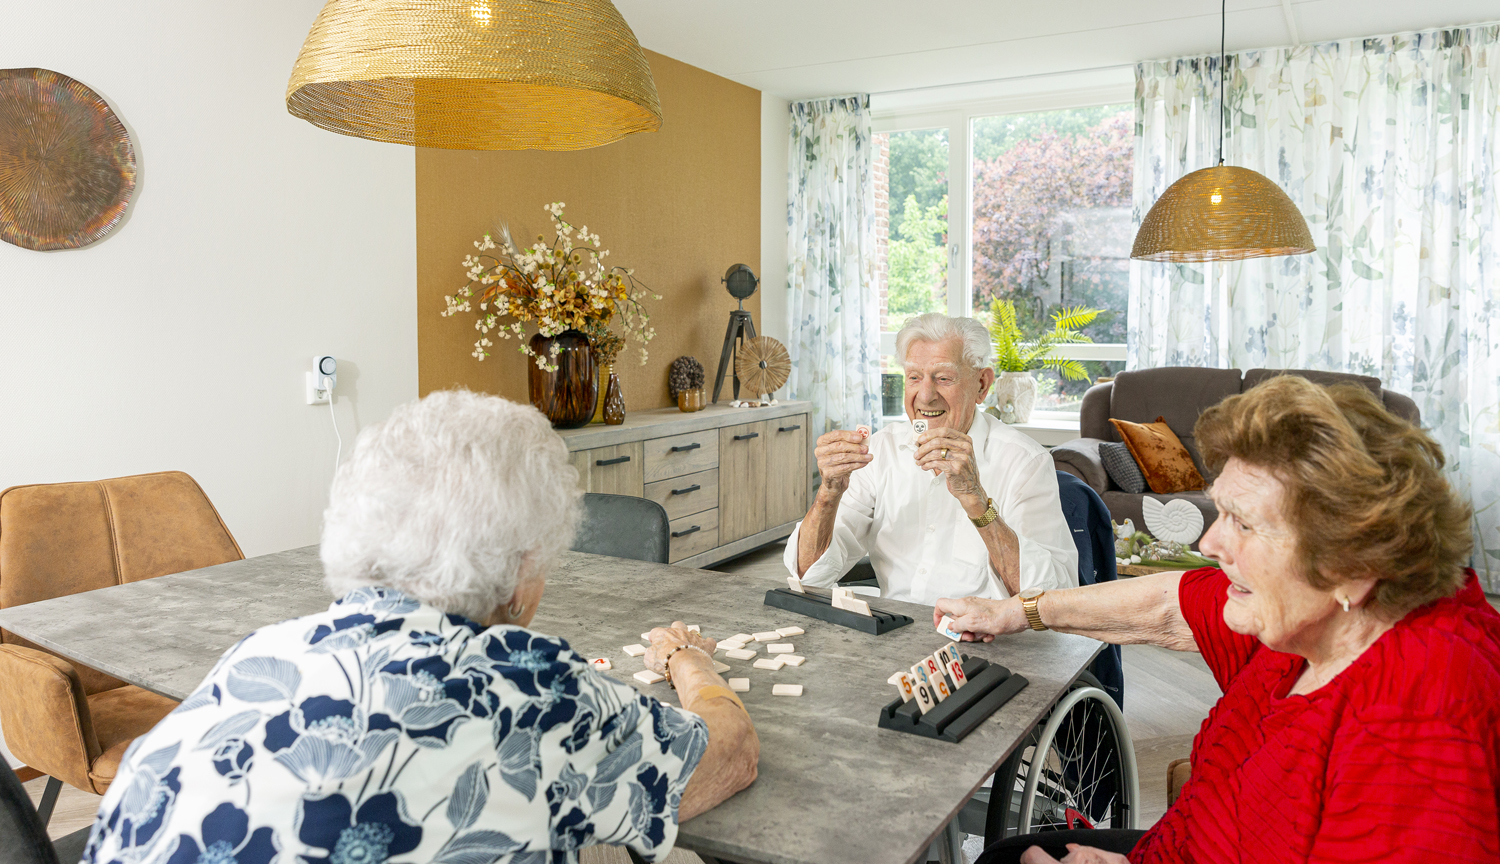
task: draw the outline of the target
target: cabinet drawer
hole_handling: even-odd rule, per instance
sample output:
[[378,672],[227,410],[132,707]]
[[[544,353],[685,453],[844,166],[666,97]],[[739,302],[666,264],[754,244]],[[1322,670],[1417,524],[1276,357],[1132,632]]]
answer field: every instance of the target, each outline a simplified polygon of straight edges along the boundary
[[808,415],[796,415],[778,420],[769,421],[767,464],[766,507],[767,528],[802,519],[807,509],[808,474],[807,469],[808,434],[807,429]]
[[700,432],[653,439],[644,442],[645,452],[644,480],[648,483],[664,479],[677,477],[714,468],[718,466],[719,438],[717,430],[709,430]]
[[642,465],[642,445],[639,441],[613,446],[576,451],[569,454],[569,462],[578,470],[581,490],[588,492],[619,494],[639,497],[643,496]]
[[674,562],[715,548],[718,544],[718,509],[714,509],[670,521],[670,531],[669,562]]
[[645,497],[660,504],[665,508],[669,519],[675,519],[718,507],[718,469],[713,469],[670,479],[645,484]]

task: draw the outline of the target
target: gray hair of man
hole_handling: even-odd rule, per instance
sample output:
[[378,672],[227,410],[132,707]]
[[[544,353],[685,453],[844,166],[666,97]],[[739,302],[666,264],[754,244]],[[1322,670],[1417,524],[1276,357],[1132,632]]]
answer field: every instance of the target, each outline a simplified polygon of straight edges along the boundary
[[538,410],[496,397],[456,390],[433,392],[423,399],[399,406],[389,418],[362,431],[349,458],[336,474],[324,518],[321,552],[326,586],[336,597],[363,586],[389,587],[448,612],[480,621],[513,597],[523,565],[529,558],[533,574],[544,574],[558,555],[570,546],[579,521],[578,474],[569,463],[565,444]]
[[964,361],[972,372],[993,366],[994,358],[993,346],[987,329],[983,323],[971,317],[952,317],[939,313],[926,313],[906,320],[896,338],[896,349],[899,360],[904,364],[911,345],[918,341],[940,343],[956,338],[962,341]]

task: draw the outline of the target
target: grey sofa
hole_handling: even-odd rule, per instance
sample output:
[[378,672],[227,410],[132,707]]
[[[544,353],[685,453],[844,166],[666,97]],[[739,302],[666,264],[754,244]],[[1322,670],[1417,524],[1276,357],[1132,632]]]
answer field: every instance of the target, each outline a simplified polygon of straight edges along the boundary
[[[1108,422],[1111,418],[1146,424],[1161,416],[1187,448],[1200,472],[1209,479],[1192,432],[1199,413],[1228,396],[1237,394],[1275,375],[1295,374],[1320,384],[1357,383],[1370,389],[1390,412],[1417,425],[1421,419],[1416,404],[1405,395],[1383,389],[1377,377],[1303,370],[1254,369],[1242,374],[1240,370],[1187,367],[1164,367],[1119,373],[1114,380],[1088,389],[1081,405],[1080,437],[1051,449],[1057,469],[1079,477],[1101,495],[1115,522],[1132,519],[1138,530],[1146,530],[1143,515],[1142,494],[1127,493],[1114,484],[1105,471],[1099,453],[1100,443],[1121,441],[1113,425]],[[1164,501],[1179,498],[1192,502],[1203,512],[1205,527],[1213,522],[1217,514],[1205,491],[1167,494],[1145,493]]]

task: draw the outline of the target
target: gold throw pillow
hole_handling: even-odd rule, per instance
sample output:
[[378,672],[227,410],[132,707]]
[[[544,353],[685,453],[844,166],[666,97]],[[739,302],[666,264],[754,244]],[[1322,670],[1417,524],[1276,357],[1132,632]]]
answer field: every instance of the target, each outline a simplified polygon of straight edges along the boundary
[[1184,445],[1161,416],[1154,423],[1140,424],[1114,419],[1110,419],[1143,473],[1151,491],[1160,494],[1200,490],[1205,489],[1205,482]]

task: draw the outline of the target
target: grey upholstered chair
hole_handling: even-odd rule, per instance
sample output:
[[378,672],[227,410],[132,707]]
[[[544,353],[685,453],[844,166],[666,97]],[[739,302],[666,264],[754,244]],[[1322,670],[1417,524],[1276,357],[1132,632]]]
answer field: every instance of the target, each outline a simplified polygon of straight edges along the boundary
[[0,864],[75,864],[81,859],[91,829],[81,829],[54,841],[49,840],[45,825],[50,814],[50,803],[47,814],[39,815],[18,777],[5,759],[0,758]]
[[669,521],[665,509],[655,501],[631,496],[587,492],[583,497],[583,517],[572,547],[573,551],[668,564],[670,550]]
[[1185,446],[1201,473],[1207,474],[1193,436],[1195,422],[1202,411],[1269,378],[1285,374],[1301,376],[1319,384],[1354,383],[1367,387],[1391,413],[1418,425],[1421,417],[1415,403],[1407,396],[1382,388],[1380,379],[1368,376],[1307,370],[1249,370],[1184,367],[1161,367],[1120,373],[1113,381],[1095,385],[1085,393],[1080,412],[1080,437],[1051,449],[1057,469],[1077,476],[1099,493],[1115,522],[1132,519],[1138,530],[1145,530],[1142,502],[1146,494],[1163,501],[1179,498],[1190,501],[1203,512],[1205,529],[1216,519],[1216,510],[1205,492],[1157,493],[1132,494],[1123,490],[1107,475],[1099,451],[1100,443],[1122,441],[1110,419],[1149,424],[1161,416]]

